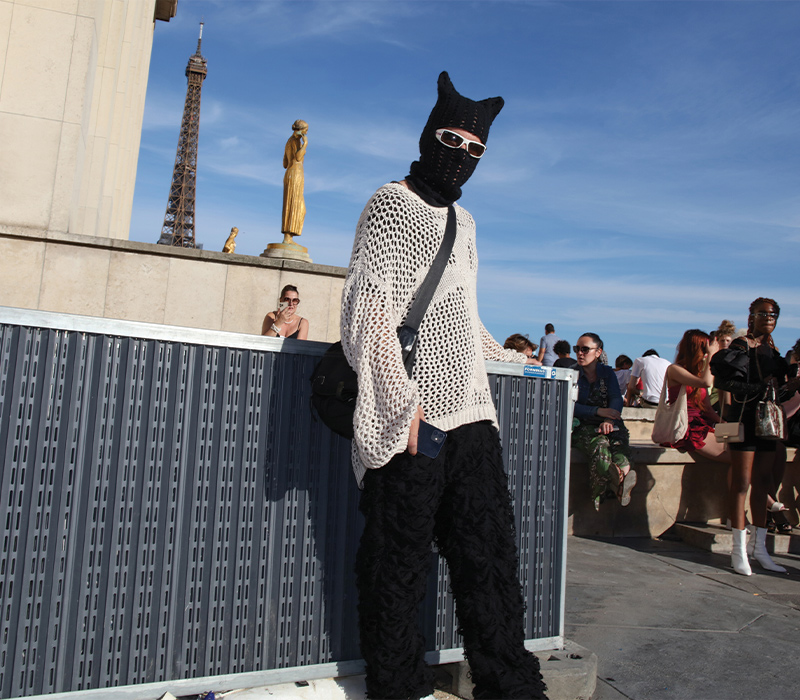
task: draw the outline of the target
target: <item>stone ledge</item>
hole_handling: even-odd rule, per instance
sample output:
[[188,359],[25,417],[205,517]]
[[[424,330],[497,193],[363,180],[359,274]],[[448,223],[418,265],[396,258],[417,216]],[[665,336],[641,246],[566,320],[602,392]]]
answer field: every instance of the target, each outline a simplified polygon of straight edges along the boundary
[[[634,464],[672,464],[676,465],[695,464],[706,464],[710,461],[692,453],[682,452],[674,448],[666,448],[651,442],[639,441],[632,440],[630,444]],[[586,457],[576,449],[572,449],[571,456],[572,463],[581,464],[589,463]],[[792,462],[796,455],[797,449],[793,447],[787,447],[787,462]]]
[[[542,651],[535,652],[539,659],[543,677],[547,687],[547,695],[550,700],[590,700],[596,689],[598,658],[593,652],[569,640],[565,640],[564,650]],[[459,663],[446,665],[444,669],[453,676],[452,693],[458,697],[467,700],[473,700],[472,690],[474,686],[469,677],[469,666],[467,660]]]
[[[732,535],[730,530],[717,523],[676,523],[671,531],[687,544],[713,553],[730,554],[732,546]],[[789,535],[779,534],[767,534],[766,545],[769,552],[776,555],[795,554],[800,554],[800,532],[796,531]]]
[[[699,461],[705,462],[706,460],[695,458],[689,453],[683,453],[673,448],[665,448],[651,442],[631,441],[631,453],[634,464],[671,464],[680,465],[697,463]],[[573,448],[571,454],[571,462],[578,464],[589,464],[584,454]]]
[[179,258],[231,265],[239,265],[282,270],[292,270],[306,273],[345,278],[347,273],[347,268],[285,259],[271,258],[190,248],[182,248],[143,242],[91,236],[16,226],[0,225],[0,237],[17,238],[44,243],[54,243],[136,254]]
[[644,407],[624,407],[621,416],[624,422],[631,420],[646,421],[653,422],[655,418],[656,410],[655,408]]
[[[564,649],[537,651],[544,680],[548,687],[547,693],[549,700],[590,700],[596,689],[598,660],[595,653],[566,639]],[[354,675],[334,678],[275,684],[267,686],[234,690],[233,695],[249,700],[362,700],[366,698],[364,675]],[[472,700],[473,685],[469,677],[469,667],[466,661],[435,666],[437,691],[433,695],[438,699],[447,698]]]
[[[678,522],[717,523],[726,515],[728,486],[727,482],[728,464],[710,461],[694,454],[682,453],[673,448],[664,448],[649,442],[631,442],[634,467],[638,478],[629,506],[622,508],[617,501],[605,501],[596,512],[590,495],[588,463],[585,457],[576,450],[572,450],[569,488],[568,533],[583,536],[629,537],[658,537]],[[800,465],[800,455],[794,447],[787,450],[787,467],[779,497],[792,510],[787,514],[793,524],[797,522],[797,513],[794,509],[800,502],[793,494],[800,489],[800,470],[792,468]]]

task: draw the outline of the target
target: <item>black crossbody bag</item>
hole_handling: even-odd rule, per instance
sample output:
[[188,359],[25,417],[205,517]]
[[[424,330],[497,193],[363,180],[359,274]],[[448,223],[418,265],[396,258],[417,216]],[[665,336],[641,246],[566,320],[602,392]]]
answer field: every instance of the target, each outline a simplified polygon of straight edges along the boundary
[[[340,340],[330,346],[311,375],[311,402],[323,423],[334,432],[349,439],[354,436],[353,420],[358,390],[357,375],[345,358]],[[416,342],[420,325],[442,276],[453,247],[456,235],[456,219],[454,207],[449,205],[444,236],[439,249],[410,309],[404,324],[397,330],[402,353],[403,361],[407,374],[411,378],[416,352]]]

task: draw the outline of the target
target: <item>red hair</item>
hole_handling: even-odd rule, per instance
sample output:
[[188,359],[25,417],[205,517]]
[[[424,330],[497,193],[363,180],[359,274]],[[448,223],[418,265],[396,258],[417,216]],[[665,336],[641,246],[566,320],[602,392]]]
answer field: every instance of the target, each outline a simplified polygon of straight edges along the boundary
[[[710,335],[698,329],[690,329],[685,332],[678,346],[675,363],[688,371],[692,374],[699,377],[702,373],[704,356],[709,352]],[[699,392],[693,390],[689,398],[696,406],[700,407]]]

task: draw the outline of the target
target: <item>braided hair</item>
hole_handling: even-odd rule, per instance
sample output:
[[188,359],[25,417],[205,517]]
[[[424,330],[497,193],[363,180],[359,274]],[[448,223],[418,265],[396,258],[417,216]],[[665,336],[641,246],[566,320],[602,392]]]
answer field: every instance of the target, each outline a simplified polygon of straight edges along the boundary
[[[770,298],[759,297],[750,304],[748,320],[748,337],[754,338],[753,334],[754,328],[755,308],[761,304],[768,304],[772,305],[778,315],[780,314],[780,308],[777,302]],[[771,348],[776,349],[771,334],[768,334],[762,341],[762,346],[766,340],[766,342]]]

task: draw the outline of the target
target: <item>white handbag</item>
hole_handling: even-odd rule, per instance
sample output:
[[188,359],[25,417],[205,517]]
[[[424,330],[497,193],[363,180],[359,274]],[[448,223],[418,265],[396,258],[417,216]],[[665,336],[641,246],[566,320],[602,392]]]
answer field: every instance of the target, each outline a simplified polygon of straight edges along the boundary
[[658,444],[667,443],[674,444],[686,436],[688,429],[688,414],[686,390],[686,385],[681,385],[678,395],[674,402],[669,403],[667,399],[668,394],[667,377],[665,376],[656,413],[651,439]]

